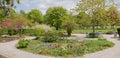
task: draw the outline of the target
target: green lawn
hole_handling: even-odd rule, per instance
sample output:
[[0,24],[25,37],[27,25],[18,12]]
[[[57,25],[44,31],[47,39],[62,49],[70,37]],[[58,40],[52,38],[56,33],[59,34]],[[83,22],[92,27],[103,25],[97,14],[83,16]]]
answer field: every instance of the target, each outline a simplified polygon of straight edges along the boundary
[[[88,29],[84,29],[86,30],[80,29],[82,30],[73,30],[73,32],[71,33],[76,34],[83,34],[90,33],[94,30]],[[95,32],[108,33],[106,32],[112,31],[114,30],[107,29],[105,30],[95,30]],[[59,31],[66,32],[66,30],[65,30],[61,30]]]

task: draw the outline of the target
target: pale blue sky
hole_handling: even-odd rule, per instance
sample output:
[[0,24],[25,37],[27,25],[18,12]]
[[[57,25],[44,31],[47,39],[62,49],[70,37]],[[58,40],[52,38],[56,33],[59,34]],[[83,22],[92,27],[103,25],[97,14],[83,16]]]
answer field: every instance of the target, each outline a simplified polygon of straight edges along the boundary
[[50,7],[57,6],[61,6],[67,9],[68,10],[69,10],[75,7],[77,3],[79,0],[21,0],[21,3],[17,5],[16,9],[18,12],[22,9],[26,11],[27,12],[28,12],[32,9],[38,9],[42,11],[42,13],[44,13],[45,15],[46,10]]
[[[38,9],[42,11],[42,13],[44,13],[45,15],[46,10],[50,7],[57,6],[61,6],[67,9],[68,10],[69,10],[75,7],[79,0],[20,0],[21,2],[22,3],[15,5],[17,6],[16,9],[18,13],[21,9],[26,11],[27,12],[28,12],[32,9]],[[116,3],[120,5],[120,0],[115,0]],[[120,6],[118,6],[119,8],[120,11]]]

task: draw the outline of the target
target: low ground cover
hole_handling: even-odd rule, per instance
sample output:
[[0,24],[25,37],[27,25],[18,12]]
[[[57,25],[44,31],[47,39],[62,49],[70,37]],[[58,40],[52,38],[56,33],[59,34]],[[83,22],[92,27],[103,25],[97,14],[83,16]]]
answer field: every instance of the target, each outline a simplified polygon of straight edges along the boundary
[[[102,50],[107,48],[115,46],[114,45],[114,43],[110,42],[105,39],[101,39],[101,38],[97,40],[89,40],[81,41],[70,39],[65,39],[61,38],[63,39],[58,39],[57,41],[51,42],[44,42],[39,39],[40,40],[23,40],[25,39],[21,40],[22,44],[21,45],[20,40],[18,44],[17,43],[17,48],[22,50],[27,51],[32,53],[45,55],[59,57],[64,57],[75,56],[73,57],[78,56],[82,56],[88,53],[91,53]],[[25,47],[22,47],[23,46]]]

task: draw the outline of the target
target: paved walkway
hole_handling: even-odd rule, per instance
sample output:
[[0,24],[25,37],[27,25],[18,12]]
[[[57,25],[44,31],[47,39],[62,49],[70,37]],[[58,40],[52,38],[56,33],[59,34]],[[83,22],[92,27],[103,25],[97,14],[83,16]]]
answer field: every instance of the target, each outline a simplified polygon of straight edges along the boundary
[[[8,58],[53,58],[51,57],[40,55],[38,55],[27,52],[20,50],[15,48],[16,43],[17,45],[18,40],[14,40],[16,41],[13,41],[5,43],[0,43],[0,55],[2,55]],[[27,39],[32,39],[36,37],[34,37],[27,37]]]
[[[86,55],[84,55],[84,57],[82,57],[82,58],[120,58],[120,41],[117,40],[117,38],[112,38],[113,37],[113,35],[103,35],[103,37],[107,38],[107,40],[108,40],[112,42],[115,43],[115,46],[111,48],[109,48],[102,51],[100,51],[95,53],[86,54]],[[81,57],[80,58],[81,58]]]
[[[18,40],[14,40],[16,41],[13,41],[5,43],[0,43],[0,54],[9,58],[52,58],[52,57],[40,55],[29,53],[15,48],[16,43],[17,45]],[[110,38],[114,36],[113,35],[102,35],[110,41],[114,42],[115,44],[115,46],[111,48],[105,49],[105,50],[93,53],[87,54],[83,57],[77,57],[80,58],[120,58],[120,41],[119,41],[115,38]],[[77,39],[83,39],[85,36],[85,34],[79,34],[81,35],[76,35],[78,36]],[[27,39],[32,39],[35,37],[27,37]]]

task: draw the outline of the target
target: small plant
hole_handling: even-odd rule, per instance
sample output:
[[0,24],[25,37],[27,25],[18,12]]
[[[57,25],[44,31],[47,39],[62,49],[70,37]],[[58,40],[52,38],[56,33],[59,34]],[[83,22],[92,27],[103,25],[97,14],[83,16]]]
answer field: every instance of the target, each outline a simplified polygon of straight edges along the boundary
[[[59,57],[67,57],[68,58],[72,56],[73,58],[78,56],[82,56],[86,54],[87,53],[91,53],[102,50],[107,48],[115,46],[114,45],[114,43],[110,42],[103,38],[99,38],[98,40],[88,40],[82,41],[67,39],[55,41],[54,42],[52,41],[51,43],[51,37],[50,39],[44,42],[42,42],[38,40],[31,40],[28,46],[22,50],[28,51],[34,53],[38,53],[39,54],[52,56]],[[48,33],[47,36],[50,35],[48,36],[53,36],[55,34],[56,36],[55,32],[54,34]]]
[[27,48],[28,44],[29,44],[30,40],[24,39],[20,39],[17,45],[17,48]]
[[60,38],[56,32],[49,32],[45,33],[43,38],[42,39],[43,42],[55,42]]
[[[41,36],[36,39],[38,39],[42,41],[43,42],[56,42],[58,39],[65,38],[63,36],[65,35],[61,32],[55,31],[50,31],[48,32],[43,32],[45,33]],[[60,37],[61,37],[62,38],[60,38]]]

